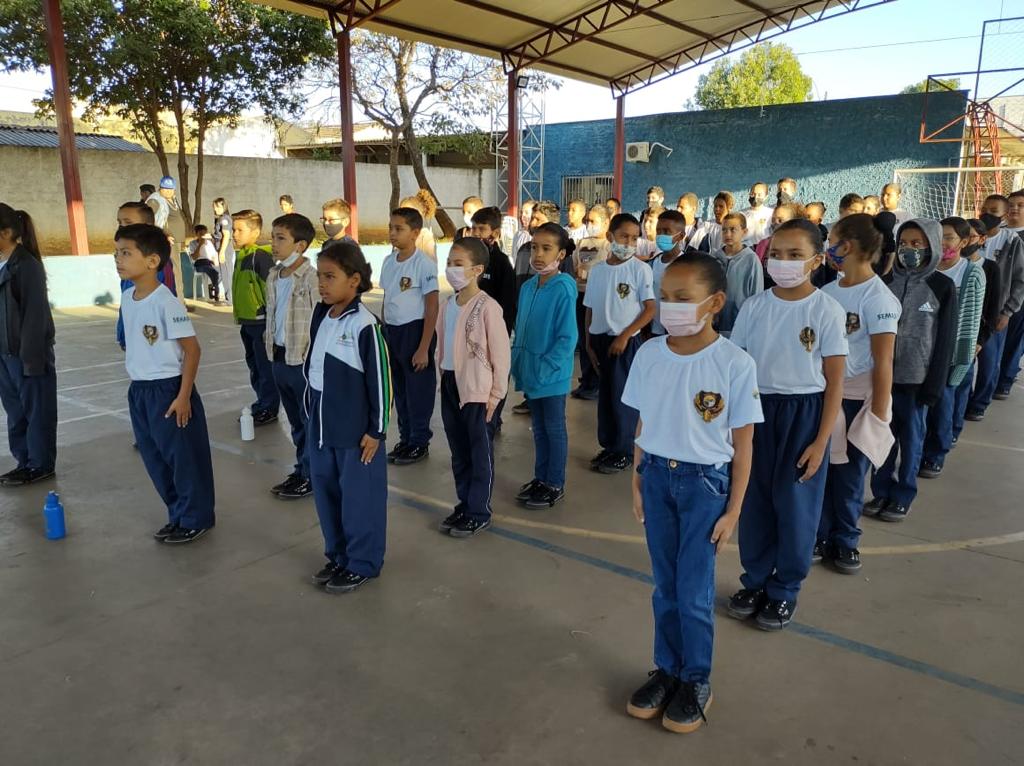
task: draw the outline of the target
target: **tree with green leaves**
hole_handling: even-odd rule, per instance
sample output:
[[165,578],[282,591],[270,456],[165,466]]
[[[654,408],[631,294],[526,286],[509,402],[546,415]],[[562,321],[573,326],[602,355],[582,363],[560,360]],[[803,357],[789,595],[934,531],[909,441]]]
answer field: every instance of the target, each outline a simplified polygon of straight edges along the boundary
[[737,59],[719,59],[706,74],[700,76],[693,101],[700,109],[717,109],[806,102],[811,98],[813,82],[803,71],[796,55],[790,47],[784,44],[764,43],[747,50]]
[[961,82],[959,78],[931,78],[931,83],[927,78],[917,83],[913,84],[907,86],[900,91],[901,94],[906,94],[930,92],[938,92],[946,90],[956,90],[961,88]]
[[[326,25],[322,20],[273,9],[241,0],[63,0],[61,4],[64,19],[70,86],[73,99],[84,106],[86,118],[117,114],[155,152],[163,175],[171,175],[167,134],[170,126],[177,155],[178,196],[184,221],[190,228],[202,212],[205,137],[211,125],[234,125],[244,110],[258,108],[269,117],[287,117],[301,112],[304,97],[295,86],[308,71],[327,66],[335,50]],[[5,0],[0,5],[0,40],[5,41],[0,71],[40,70],[49,65],[39,0]],[[196,146],[194,182],[186,147]],[[41,109],[52,109],[52,93],[38,103]]]

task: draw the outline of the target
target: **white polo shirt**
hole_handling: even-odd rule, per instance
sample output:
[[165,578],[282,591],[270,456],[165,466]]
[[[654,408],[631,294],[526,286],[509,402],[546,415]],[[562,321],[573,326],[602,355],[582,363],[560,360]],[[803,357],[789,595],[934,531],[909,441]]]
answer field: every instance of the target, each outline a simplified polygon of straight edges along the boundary
[[730,338],[735,344],[749,353],[757,365],[758,384],[763,394],[805,394],[823,392],[826,384],[822,365],[823,357],[848,356],[848,346],[845,335],[845,312],[836,300],[818,289],[798,302],[779,299],[772,288],[750,297],[744,302],[736,319]]
[[424,318],[424,299],[426,295],[438,291],[437,263],[420,250],[416,250],[410,258],[399,262],[397,251],[393,251],[385,260],[382,267],[380,283],[384,291],[384,320],[387,325],[399,326]]
[[652,339],[640,347],[633,361],[622,396],[622,402],[638,410],[643,425],[636,443],[646,453],[669,459],[707,465],[720,465],[731,461],[734,453],[731,430],[763,421],[754,360],[725,337],[720,337],[709,346],[694,354],[680,355],[671,350],[665,337]]
[[652,271],[650,265],[633,257],[623,263],[614,265],[607,261],[596,263],[590,271],[584,296],[584,305],[592,310],[592,320],[589,330],[591,334],[620,334],[642,313],[644,301],[654,299]]
[[870,335],[896,333],[902,310],[901,303],[877,275],[862,283],[851,287],[842,287],[839,279],[827,284],[822,288],[822,292],[836,300],[844,311],[846,335],[849,351],[846,362],[845,378],[850,379],[874,369]]
[[131,287],[122,293],[121,312],[124,326],[126,350],[125,365],[130,378],[134,381],[149,381],[180,377],[184,354],[178,340],[195,336],[194,328],[185,308],[167,287],[161,284],[151,294],[140,300],[134,299],[135,287]]

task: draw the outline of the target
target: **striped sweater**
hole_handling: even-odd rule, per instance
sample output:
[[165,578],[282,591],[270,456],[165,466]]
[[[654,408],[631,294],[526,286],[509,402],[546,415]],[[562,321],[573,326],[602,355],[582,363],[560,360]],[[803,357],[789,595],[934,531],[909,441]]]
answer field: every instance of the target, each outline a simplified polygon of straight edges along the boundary
[[953,351],[947,385],[956,387],[962,382],[974,359],[986,292],[986,276],[981,264],[967,260],[962,280],[957,292],[957,317]]

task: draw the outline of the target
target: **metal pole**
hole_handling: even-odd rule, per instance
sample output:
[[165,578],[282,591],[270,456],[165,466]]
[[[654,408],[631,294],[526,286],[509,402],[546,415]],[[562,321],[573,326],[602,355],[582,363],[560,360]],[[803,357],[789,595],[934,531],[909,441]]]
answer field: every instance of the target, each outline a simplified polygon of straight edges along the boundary
[[57,115],[59,147],[69,226],[71,251],[73,255],[89,255],[87,232],[72,113],[63,24],[59,0],[43,0],[48,52],[51,66],[55,110]]
[[356,169],[353,119],[352,114],[352,75],[350,51],[350,33],[348,29],[338,31],[337,37],[341,116],[342,161],[344,197],[351,207],[351,218],[349,235],[358,242],[358,227]]
[[625,141],[624,108],[625,94],[616,98],[615,138],[614,151],[614,194],[621,204],[623,193],[624,162],[625,156]]
[[520,179],[520,136],[519,113],[517,82],[518,72],[514,70],[508,74],[507,137],[507,160],[508,174],[507,178],[508,202],[507,214],[511,217],[518,218],[518,209],[520,197],[519,183]]

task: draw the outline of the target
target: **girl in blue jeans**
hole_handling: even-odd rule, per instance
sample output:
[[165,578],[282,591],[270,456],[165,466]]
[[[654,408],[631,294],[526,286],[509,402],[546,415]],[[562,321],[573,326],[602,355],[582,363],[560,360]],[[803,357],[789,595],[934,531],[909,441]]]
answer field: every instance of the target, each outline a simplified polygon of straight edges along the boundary
[[573,252],[575,245],[563,228],[556,223],[545,223],[534,231],[531,247],[531,267],[534,274],[520,289],[513,345],[511,371],[517,388],[529,399],[536,456],[534,478],[520,489],[516,499],[530,509],[550,508],[563,499],[568,445],[564,403],[572,385],[574,357],[578,336],[575,313],[577,288],[574,278],[559,271],[561,261]]
[[660,286],[660,320],[668,335],[650,340],[637,351],[622,397],[623,403],[640,411],[634,454],[633,507],[637,520],[644,524],[654,579],[654,671],[628,701],[627,714],[640,719],[662,718],[663,727],[684,734],[698,729],[713,698],[709,682],[714,634],[713,615],[715,557],[729,539],[738,521],[751,470],[754,423],[763,422],[754,361],[749,355],[713,329],[713,320],[726,304],[726,278],[718,261],[706,254],[692,254],[669,265]]

